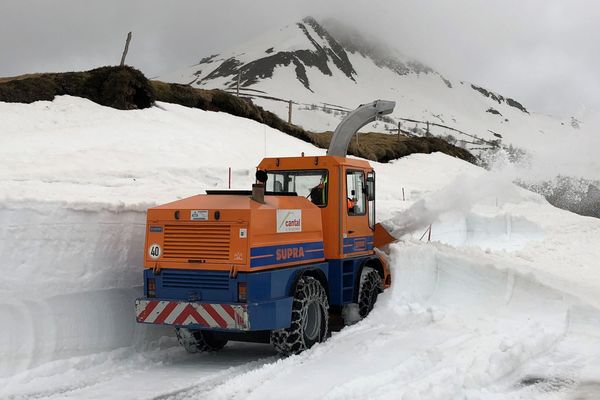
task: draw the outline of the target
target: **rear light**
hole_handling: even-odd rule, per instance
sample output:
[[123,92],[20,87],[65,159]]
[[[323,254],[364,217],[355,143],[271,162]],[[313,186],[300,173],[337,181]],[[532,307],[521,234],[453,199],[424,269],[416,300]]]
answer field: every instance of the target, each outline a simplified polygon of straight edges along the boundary
[[156,297],[156,283],[154,278],[148,278],[147,281],[147,297]]
[[247,300],[247,283],[245,282],[239,282],[238,285],[238,302],[246,302]]

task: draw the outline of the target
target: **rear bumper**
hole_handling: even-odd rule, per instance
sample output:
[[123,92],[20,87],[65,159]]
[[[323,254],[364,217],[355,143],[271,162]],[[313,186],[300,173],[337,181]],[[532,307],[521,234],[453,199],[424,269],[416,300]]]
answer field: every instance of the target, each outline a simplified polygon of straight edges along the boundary
[[181,326],[189,327],[200,326],[204,328],[209,328],[237,330],[249,330],[249,325],[247,309],[247,305],[232,304],[216,304],[193,302],[141,299],[135,301],[136,320],[140,323]]
[[140,323],[163,325],[169,325],[193,329],[214,330],[239,331],[269,330],[289,327],[291,317],[292,297],[267,302],[244,304],[240,303],[230,304],[221,304],[201,302],[190,302],[175,300],[140,298],[135,300],[136,321]]

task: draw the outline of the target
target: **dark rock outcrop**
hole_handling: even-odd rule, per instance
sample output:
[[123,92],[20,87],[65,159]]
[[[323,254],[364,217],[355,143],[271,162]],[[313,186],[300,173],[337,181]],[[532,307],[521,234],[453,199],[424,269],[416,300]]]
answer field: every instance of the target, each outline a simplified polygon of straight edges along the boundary
[[520,103],[510,98],[506,98],[496,93],[487,90],[487,89],[471,84],[471,88],[476,91],[480,92],[484,96],[489,98],[499,103],[500,104],[504,103],[512,107],[516,108],[525,113],[529,114],[526,108]]

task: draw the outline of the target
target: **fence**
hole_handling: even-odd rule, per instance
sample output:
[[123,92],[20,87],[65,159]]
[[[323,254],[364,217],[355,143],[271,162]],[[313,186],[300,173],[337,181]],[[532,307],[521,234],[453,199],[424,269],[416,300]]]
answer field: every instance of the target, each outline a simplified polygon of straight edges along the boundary
[[[443,129],[446,135],[446,139],[453,134],[460,135],[468,139],[457,139],[457,143],[452,143],[466,147],[467,144],[478,146],[470,149],[473,150],[488,150],[501,147],[500,143],[502,136],[496,132],[490,131],[494,136],[500,138],[497,140],[487,140],[481,137],[450,126],[434,122],[396,116],[383,116],[378,119],[384,122],[396,126],[396,128],[387,129],[388,133],[396,132],[400,141],[400,135],[409,137],[428,136],[434,136],[443,137],[444,135],[439,132],[433,132],[433,128]],[[225,91],[228,93],[241,97],[251,99],[261,99],[280,102],[287,103],[288,107],[288,123],[292,124],[293,106],[299,106],[314,110],[318,109],[328,113],[334,112],[346,114],[353,110],[347,107],[328,103],[313,104],[287,99],[280,98],[266,94],[241,92],[239,88],[235,91]],[[415,127],[411,130],[402,126],[402,123],[415,123]],[[449,130],[452,134],[448,134]]]

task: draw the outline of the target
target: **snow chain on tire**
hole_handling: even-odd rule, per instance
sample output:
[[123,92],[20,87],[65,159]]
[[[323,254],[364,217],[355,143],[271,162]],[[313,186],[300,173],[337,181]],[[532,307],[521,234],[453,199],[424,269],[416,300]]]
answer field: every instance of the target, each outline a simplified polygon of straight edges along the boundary
[[359,314],[361,318],[365,318],[372,310],[379,294],[383,291],[383,283],[381,277],[377,271],[370,267],[364,267],[361,273],[358,302],[359,310]]
[[208,352],[212,352],[220,350],[227,344],[227,340],[221,340],[215,337],[212,332],[194,331],[184,328],[176,328],[176,334],[179,342],[189,353]]
[[[328,332],[328,317],[329,304],[325,290],[319,281],[313,277],[305,276],[299,279],[295,291],[292,307],[291,324],[289,328],[271,331],[271,342],[280,355],[286,355],[297,354],[311,347],[318,342],[322,342],[327,338]],[[313,338],[307,337],[311,330],[311,326],[306,326],[310,314],[314,314],[317,309],[320,314],[319,319],[318,334]]]

